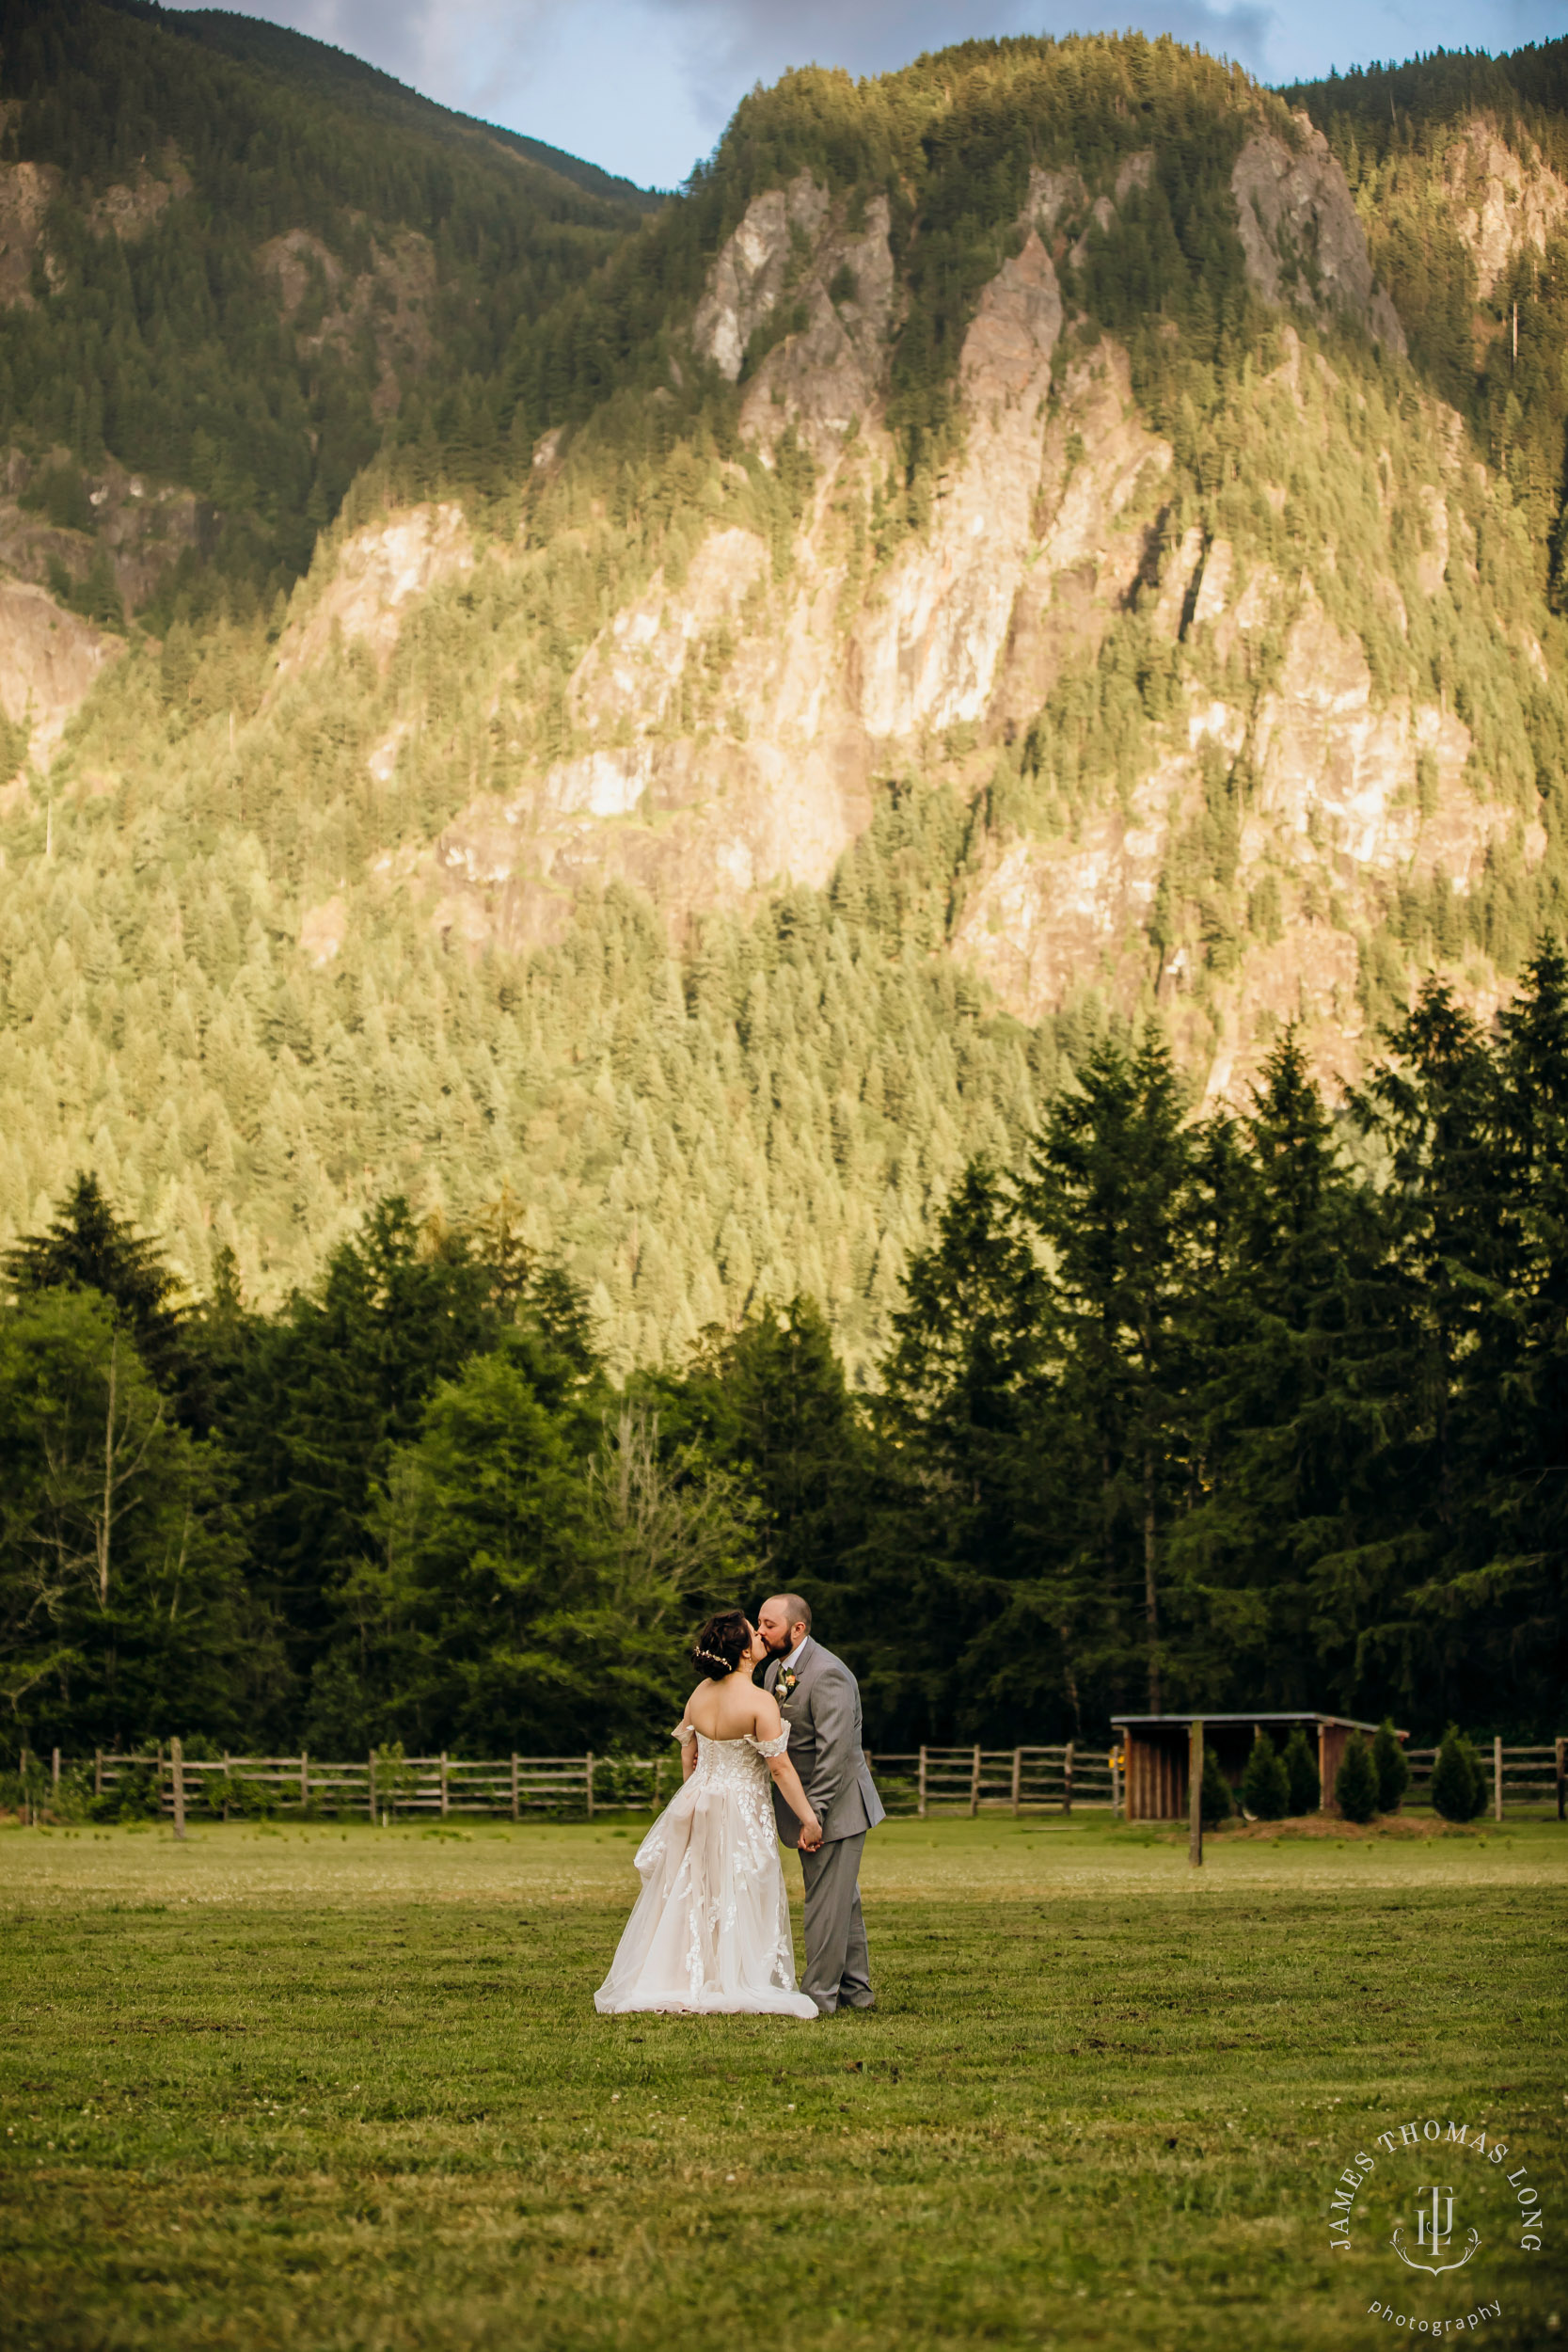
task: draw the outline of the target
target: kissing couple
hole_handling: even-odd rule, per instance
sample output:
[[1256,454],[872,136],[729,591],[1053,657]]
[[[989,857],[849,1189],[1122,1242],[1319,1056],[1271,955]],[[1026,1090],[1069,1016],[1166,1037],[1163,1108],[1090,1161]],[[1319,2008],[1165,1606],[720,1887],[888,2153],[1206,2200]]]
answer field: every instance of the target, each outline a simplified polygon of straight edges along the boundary
[[[691,1655],[701,1677],[673,1734],[682,1744],[683,1787],[652,1827],[634,1859],[643,1884],[594,2005],[600,2012],[771,2013],[805,2018],[874,2006],[857,1873],[866,1833],[885,1817],[862,1750],[862,1710],[856,1679],[843,1661],[811,1637],[812,1611],[800,1596],[786,1593],[765,1601],[754,1627],[738,1609],[713,1615],[701,1630]],[[800,1851],[804,1885],[805,1974],[799,1991],[779,1839]],[[767,1661],[761,1687],[752,1677]]]

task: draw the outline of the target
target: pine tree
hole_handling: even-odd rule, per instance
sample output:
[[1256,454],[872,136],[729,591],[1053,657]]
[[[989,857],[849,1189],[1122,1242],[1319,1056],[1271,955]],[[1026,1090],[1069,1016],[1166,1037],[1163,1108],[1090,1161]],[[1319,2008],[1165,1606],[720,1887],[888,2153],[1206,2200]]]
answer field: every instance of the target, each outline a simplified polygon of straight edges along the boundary
[[1390,1815],[1398,1811],[1410,1780],[1410,1766],[1390,1718],[1386,1715],[1374,1738],[1371,1753],[1378,1791],[1378,1811]]
[[1093,1486],[1069,1488],[1086,1544],[1101,1554],[1103,1608],[1111,1612],[1130,1585],[1142,1599],[1144,1667],[1149,1708],[1160,1712],[1165,1636],[1160,1609],[1167,1520],[1183,1487],[1185,1356],[1192,1151],[1182,1125],[1182,1089],[1164,1042],[1156,1033],[1132,1057],[1110,1041],[1086,1057],[1076,1088],[1060,1097],[1035,1149],[1021,1197],[1030,1220],[1055,1256],[1055,1287],[1064,1354],[1063,1392],[1082,1425],[1079,1459],[1100,1464]]
[[1321,1782],[1317,1760],[1302,1725],[1297,1724],[1291,1733],[1282,1758],[1288,1784],[1288,1809],[1291,1818],[1320,1811],[1322,1801]]
[[1338,1811],[1345,1820],[1361,1824],[1368,1823],[1375,1818],[1378,1808],[1378,1785],[1370,1752],[1359,1732],[1351,1732],[1335,1781],[1334,1799]]
[[1199,1807],[1204,1828],[1215,1828],[1231,1818],[1234,1810],[1233,1794],[1214,1747],[1205,1744]]
[[1451,1723],[1447,1728],[1434,1761],[1430,1787],[1431,1801],[1435,1811],[1446,1820],[1461,1822],[1474,1819],[1484,1809],[1485,1788],[1476,1769],[1469,1745]]
[[94,1174],[79,1171],[62,1208],[45,1232],[24,1238],[5,1253],[0,1264],[20,1294],[37,1294],[52,1289],[94,1290],[110,1301],[134,1336],[139,1358],[163,1387],[168,1385],[180,1373],[184,1313],[178,1303],[182,1286],[154,1243],[136,1233],[132,1224],[117,1216]]
[[1283,1820],[1290,1805],[1291,1788],[1284,1762],[1266,1731],[1259,1730],[1241,1782],[1241,1797],[1247,1811],[1260,1820]]
[[[1196,1296],[1196,1449],[1203,1467],[1200,1495],[1176,1530],[1175,1549],[1184,1579],[1202,1587],[1247,1594],[1247,1646],[1238,1648],[1238,1612],[1216,1613],[1210,1660],[1211,1692],[1244,1672],[1247,1691],[1274,1706],[1301,1706],[1307,1698],[1303,1666],[1343,1613],[1337,1597],[1320,1595],[1317,1561],[1340,1550],[1370,1414],[1359,1391],[1376,1299],[1377,1229],[1366,1197],[1342,1163],[1333,1128],[1295,1030],[1287,1029],[1265,1061],[1252,1109],[1238,1124],[1241,1149],[1226,1153],[1223,1181],[1210,1184],[1215,1238]],[[1222,1167],[1216,1136],[1200,1162]]]

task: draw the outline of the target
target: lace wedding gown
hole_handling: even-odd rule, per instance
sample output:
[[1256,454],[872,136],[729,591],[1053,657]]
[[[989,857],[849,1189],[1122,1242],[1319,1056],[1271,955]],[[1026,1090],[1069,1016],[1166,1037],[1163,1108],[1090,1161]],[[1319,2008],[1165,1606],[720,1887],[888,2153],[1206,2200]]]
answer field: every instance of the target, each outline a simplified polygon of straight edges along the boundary
[[673,1736],[698,1742],[698,1763],[645,1837],[634,1860],[643,1883],[595,2004],[600,2012],[647,2011],[769,2013],[815,2019],[816,2004],[796,1989],[792,1938],[767,1762],[787,1746],[787,1724],[774,1740],[712,1740],[683,1723]]

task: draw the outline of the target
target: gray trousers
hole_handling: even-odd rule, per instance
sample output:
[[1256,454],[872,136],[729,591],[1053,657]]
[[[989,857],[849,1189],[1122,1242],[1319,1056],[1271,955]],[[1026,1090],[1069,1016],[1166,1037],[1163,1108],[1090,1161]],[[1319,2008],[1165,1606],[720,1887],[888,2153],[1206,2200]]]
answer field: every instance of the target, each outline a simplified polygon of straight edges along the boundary
[[827,1842],[814,1853],[800,1853],[804,1885],[805,1969],[800,1986],[825,2015],[844,2006],[863,2010],[873,2005],[867,1944],[858,1887],[858,1870],[866,1833]]

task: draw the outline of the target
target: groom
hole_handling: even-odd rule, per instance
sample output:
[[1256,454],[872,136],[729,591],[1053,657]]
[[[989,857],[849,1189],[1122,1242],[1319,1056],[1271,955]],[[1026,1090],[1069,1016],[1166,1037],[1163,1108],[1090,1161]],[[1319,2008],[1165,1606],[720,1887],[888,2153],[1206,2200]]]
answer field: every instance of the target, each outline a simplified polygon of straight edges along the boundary
[[875,2005],[857,1877],[865,1834],[885,1817],[861,1748],[862,1713],[857,1681],[843,1661],[811,1639],[812,1611],[798,1594],[770,1597],[758,1613],[757,1626],[771,1656],[764,1671],[763,1687],[776,1696],[790,1732],[788,1753],[822,1829],[818,1843],[807,1849],[797,1819],[774,1788],[775,1811],[782,1841],[800,1850],[804,1885],[805,1967],[801,1987],[825,2015],[844,2007],[865,2010]]

